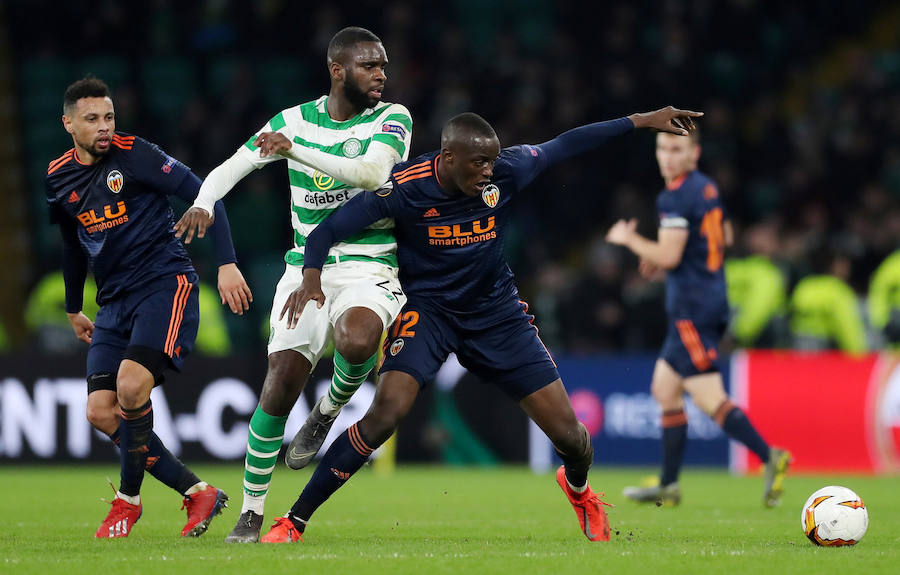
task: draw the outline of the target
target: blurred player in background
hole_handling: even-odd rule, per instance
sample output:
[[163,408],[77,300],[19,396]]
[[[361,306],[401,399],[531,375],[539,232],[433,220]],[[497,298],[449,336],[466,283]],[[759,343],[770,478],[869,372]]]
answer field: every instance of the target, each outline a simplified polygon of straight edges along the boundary
[[718,189],[709,177],[697,170],[700,151],[698,132],[694,129],[688,138],[661,132],[657,137],[656,156],[666,187],[658,197],[659,228],[657,241],[649,240],[636,232],[637,220],[620,220],[607,232],[606,241],[626,247],[639,257],[641,273],[650,278],[664,269],[666,280],[666,308],[669,319],[668,333],[653,374],[651,392],[662,408],[663,467],[658,486],[625,488],[625,496],[637,501],[677,506],[682,494],[677,482],[687,439],[687,424],[683,395],[688,392],[696,405],[716,421],[729,437],[742,443],[765,463],[764,503],[768,508],[777,505],[783,489],[782,483],[790,462],[789,452],[769,446],[758,433],[741,409],[733,404],[725,392],[718,362],[717,346],[725,331],[729,315],[723,266],[724,248],[733,243],[731,224],[727,221]]
[[[87,360],[87,417],[93,426],[108,435],[121,451],[121,482],[110,511],[94,536],[100,538],[127,537],[141,514],[140,488],[145,470],[183,495],[188,519],[181,536],[200,536],[226,503],[227,494],[202,481],[166,449],[153,431],[152,388],[163,381],[166,368],[179,370],[194,344],[198,327],[198,278],[187,252],[173,234],[174,216],[167,196],[175,195],[190,203],[196,198],[201,181],[184,165],[143,139],[115,131],[115,111],[107,86],[99,79],[88,77],[71,84],[65,91],[62,122],[75,147],[49,164],[46,185],[51,218],[59,224],[63,240],[63,259],[67,315],[78,339],[90,344]],[[212,228],[219,265],[219,290],[223,303],[241,315],[253,297],[236,264],[227,218],[221,202],[214,207],[220,222]],[[97,303],[100,307],[94,323],[82,311],[84,281],[90,265],[98,287]]]
[[231,157],[209,174],[194,205],[175,227],[188,244],[196,231],[199,238],[212,221],[212,205],[249,173],[272,162],[286,158],[291,188],[291,219],[294,230],[294,247],[285,254],[286,270],[277,287],[270,320],[268,367],[258,407],[251,418],[243,483],[244,496],[240,518],[225,542],[257,542],[263,521],[265,500],[281,445],[287,418],[314,367],[333,340],[335,369],[330,390],[315,404],[286,456],[288,465],[297,469],[306,465],[320,448],[340,409],[347,403],[374,366],[381,336],[406,301],[397,278],[396,244],[391,221],[376,222],[331,249],[322,280],[331,300],[328,307],[308,310],[297,328],[288,330],[278,315],[291,293],[301,284],[305,242],[317,224],[363,190],[375,190],[386,182],[394,165],[407,157],[413,122],[406,107],[381,101],[388,56],[379,38],[366,29],[345,27],[330,40],[326,57],[332,85],[327,96],[281,111]]
[[565,159],[597,147],[615,136],[643,127],[687,133],[671,121],[701,114],[670,108],[580,127],[538,146],[519,146],[503,149],[493,128],[479,115],[468,113],[454,117],[442,128],[441,149],[395,167],[387,186],[373,193],[360,194],[327,220],[308,238],[303,285],[292,294],[279,312],[292,325],[315,308],[306,306],[313,299],[321,307],[329,296],[320,283],[329,246],[386,217],[395,219],[401,280],[409,299],[385,341],[385,358],[373,403],[365,417],[342,433],[326,452],[300,497],[286,516],[279,518],[261,541],[271,543],[298,542],[314,511],[352,476],[391,435],[412,406],[420,388],[429,383],[452,351],[464,367],[505,391],[547,435],[564,462],[555,478],[576,512],[583,534],[592,541],[609,541],[609,525],[600,496],[588,486],[587,475],[594,459],[589,431],[578,422],[554,362],[540,339],[502,252],[514,197],[545,169]]

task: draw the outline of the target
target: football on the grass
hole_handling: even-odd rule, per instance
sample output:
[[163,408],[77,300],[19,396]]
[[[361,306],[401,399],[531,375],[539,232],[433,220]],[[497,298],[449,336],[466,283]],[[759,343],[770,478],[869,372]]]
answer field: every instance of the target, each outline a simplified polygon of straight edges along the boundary
[[805,534],[814,544],[822,546],[854,546],[865,534],[868,526],[868,515],[865,503],[855,492],[845,487],[837,486],[827,486],[813,493],[805,503],[801,516],[801,523]]

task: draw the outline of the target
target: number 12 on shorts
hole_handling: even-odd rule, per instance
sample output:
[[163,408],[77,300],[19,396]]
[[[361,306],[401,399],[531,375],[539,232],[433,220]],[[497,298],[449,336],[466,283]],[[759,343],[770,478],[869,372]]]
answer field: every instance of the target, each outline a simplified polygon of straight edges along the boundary
[[389,339],[396,339],[397,337],[406,338],[411,338],[415,336],[415,332],[412,328],[419,322],[419,312],[413,310],[409,310],[398,315],[390,330]]

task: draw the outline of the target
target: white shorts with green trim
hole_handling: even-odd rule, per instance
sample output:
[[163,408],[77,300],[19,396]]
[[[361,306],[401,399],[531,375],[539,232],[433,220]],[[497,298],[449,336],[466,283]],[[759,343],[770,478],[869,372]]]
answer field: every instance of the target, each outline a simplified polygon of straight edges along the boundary
[[287,317],[278,319],[290,294],[302,284],[302,267],[287,264],[285,272],[277,285],[270,317],[269,354],[290,349],[300,353],[309,360],[313,369],[332,341],[334,325],[344,312],[353,307],[364,307],[378,314],[385,328],[392,323],[407,300],[401,289],[395,268],[376,263],[352,261],[343,262],[324,266],[321,278],[322,290],[326,297],[324,305],[319,309],[315,301],[308,302],[295,328],[287,329]]

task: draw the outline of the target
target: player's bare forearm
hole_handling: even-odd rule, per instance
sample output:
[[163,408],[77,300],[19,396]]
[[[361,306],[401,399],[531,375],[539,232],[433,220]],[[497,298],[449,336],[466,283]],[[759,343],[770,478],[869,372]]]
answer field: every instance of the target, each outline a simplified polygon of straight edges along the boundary
[[650,112],[632,114],[628,117],[633,122],[635,129],[647,128],[679,135],[687,135],[695,129],[695,126],[692,118],[704,116],[702,112],[678,109],[668,105],[667,107]]
[[205,237],[206,231],[214,222],[214,216],[202,208],[196,207],[190,207],[174,226],[176,239],[184,237],[184,244],[190,244],[195,234],[199,238]]
[[657,268],[664,270],[670,270],[676,268],[680,262],[680,254],[676,254],[661,243],[644,237],[637,233],[632,234],[624,245],[643,261]]
[[661,241],[648,240],[637,232],[637,219],[618,220],[607,233],[606,240],[612,244],[619,245],[627,248],[640,258],[643,263],[665,270],[673,269],[679,265],[687,234],[680,230],[675,231],[663,229],[660,230]]

